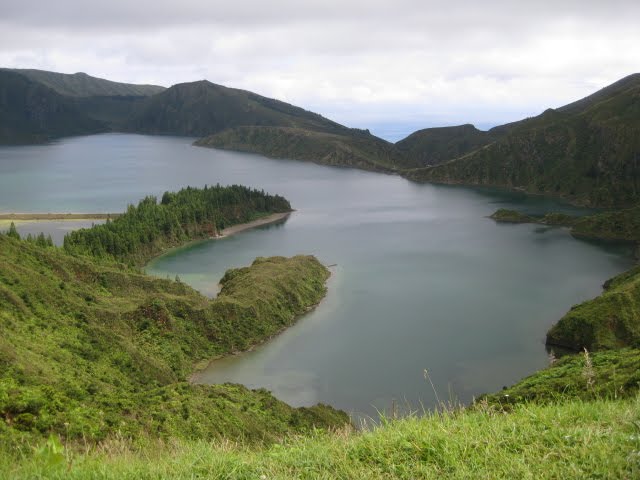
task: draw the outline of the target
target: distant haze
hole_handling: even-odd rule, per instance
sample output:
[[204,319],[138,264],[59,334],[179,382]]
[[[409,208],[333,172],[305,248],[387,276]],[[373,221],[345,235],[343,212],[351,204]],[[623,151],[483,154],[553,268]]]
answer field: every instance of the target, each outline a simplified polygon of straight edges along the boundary
[[559,106],[587,95],[630,73],[640,71],[640,4],[637,0],[485,1],[438,2],[426,0],[362,1],[312,0],[238,1],[184,0],[178,3],[160,0],[94,2],[90,0],[58,0],[52,3],[33,0],[3,0],[0,21],[0,66],[43,69],[71,73],[80,71],[117,81],[166,85],[205,78],[217,83],[250,90],[314,110],[344,124],[366,129],[394,140],[420,127],[472,123],[484,128],[540,113],[544,108]]

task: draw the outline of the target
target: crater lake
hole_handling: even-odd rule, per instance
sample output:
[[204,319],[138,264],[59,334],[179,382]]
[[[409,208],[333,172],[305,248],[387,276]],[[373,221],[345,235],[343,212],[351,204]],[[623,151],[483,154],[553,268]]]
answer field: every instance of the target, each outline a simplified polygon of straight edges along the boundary
[[[282,334],[250,352],[214,361],[195,378],[202,383],[232,382],[273,391],[276,396],[295,406],[325,402],[361,417],[392,408],[419,410],[432,407],[438,400],[467,402],[480,393],[496,391],[547,365],[548,357],[544,344],[546,330],[575,304],[600,294],[603,281],[633,265],[628,248],[575,240],[565,228],[550,228],[537,225],[504,225],[485,218],[498,208],[514,208],[535,214],[553,210],[580,214],[579,209],[545,198],[495,190],[416,184],[397,176],[193,147],[191,138],[109,134],[64,139],[42,146],[0,147],[0,212],[118,212],[147,195],[157,195],[189,185],[242,184],[285,196],[296,210],[285,222],[245,231],[234,236],[192,244],[153,260],[146,269],[149,274],[179,278],[209,296],[215,295],[218,281],[227,269],[247,265],[257,256],[312,254],[332,268],[325,301]],[[65,231],[86,224],[50,223],[17,225],[20,231],[31,233],[43,228],[60,242]]]

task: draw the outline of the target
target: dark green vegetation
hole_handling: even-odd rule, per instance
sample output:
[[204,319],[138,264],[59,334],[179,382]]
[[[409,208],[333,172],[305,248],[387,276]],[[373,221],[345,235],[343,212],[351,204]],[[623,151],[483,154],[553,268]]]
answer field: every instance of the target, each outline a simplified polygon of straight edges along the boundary
[[165,88],[149,85],[135,85],[114,82],[89,76],[83,73],[67,74],[37,70],[7,69],[0,69],[0,144],[42,143],[58,137],[96,133],[120,129],[136,104],[149,95],[161,92]]
[[263,154],[270,157],[312,161],[326,165],[347,166],[368,170],[383,171],[393,171],[397,169],[401,159],[391,144],[360,130],[348,129],[331,132],[289,127],[276,127],[250,126],[228,129],[197,141],[195,145]]
[[640,243],[640,205],[632,208],[592,215],[576,219],[572,226],[571,233],[576,237]]
[[263,390],[252,391],[237,385],[195,386],[186,382],[197,362],[251,347],[283,329],[323,297],[328,272],[314,257],[268,258],[257,259],[252,266],[229,271],[222,280],[222,290],[217,300],[208,300],[181,282],[150,278],[119,264],[98,262],[92,258],[72,256],[55,247],[43,247],[0,234],[0,419],[0,444],[19,446],[54,432],[70,444],[81,440],[93,442],[112,437],[135,438],[234,438],[249,441],[273,440],[287,433],[306,431],[313,425],[324,427],[342,425],[348,420],[344,414],[323,406],[294,410]]
[[514,210],[499,209],[489,217],[500,223],[536,223],[546,225],[564,226],[571,227],[571,234],[579,238],[610,241],[625,242],[636,244],[640,244],[640,206],[607,212],[580,217],[576,217],[560,213],[548,213],[543,216],[530,216]]
[[452,159],[460,157],[492,142],[498,136],[490,132],[477,130],[473,125],[467,124],[461,126],[430,128],[417,131],[395,144],[397,148],[405,157],[405,162],[407,166],[411,163],[421,167],[439,164]]
[[540,116],[494,129],[488,132],[497,136],[495,141],[461,157],[434,167],[413,170],[407,173],[408,177],[418,181],[499,186],[521,189],[528,192],[549,194],[562,197],[579,204],[597,206],[631,206],[640,200],[640,74],[635,74],[587,98],[556,110],[547,110]]
[[105,130],[105,126],[100,122],[91,118],[77,108],[73,100],[63,96],[43,85],[32,81],[22,75],[10,71],[0,70],[0,144],[14,144],[43,142],[56,137],[67,135],[80,135],[100,132]]
[[498,222],[505,223],[530,223],[535,221],[536,219],[530,216],[514,210],[504,209],[499,209],[489,217],[493,219]]
[[160,86],[152,85],[144,85],[121,83],[99,78],[93,77],[82,72],[72,74],[68,74],[32,69],[12,69],[11,71],[22,75],[37,83],[42,84],[54,90],[61,95],[76,97],[114,96],[135,97],[141,97],[153,95],[161,92],[166,89]]
[[188,187],[176,193],[165,192],[159,204],[155,197],[147,197],[136,206],[130,205],[125,213],[115,219],[104,224],[72,232],[65,237],[64,248],[68,253],[90,255],[96,257],[113,259],[135,265],[144,265],[148,260],[169,248],[181,245],[189,241],[217,236],[222,229],[233,225],[247,222],[271,214],[291,211],[291,206],[287,200],[277,195],[273,196],[260,191],[237,185],[226,187],[218,185],[201,189]]

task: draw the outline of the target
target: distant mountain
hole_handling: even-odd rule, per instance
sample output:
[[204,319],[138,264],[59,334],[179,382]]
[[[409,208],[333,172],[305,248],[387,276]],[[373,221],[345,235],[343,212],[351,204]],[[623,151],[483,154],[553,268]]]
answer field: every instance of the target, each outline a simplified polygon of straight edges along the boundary
[[149,96],[162,92],[166,87],[151,85],[143,85],[123,83],[116,82],[91,76],[81,72],[72,74],[68,74],[32,69],[12,69],[14,72],[22,74],[31,80],[37,82],[50,88],[62,95],[77,97],[104,96]]
[[0,144],[36,143],[67,135],[78,135],[94,133],[105,131],[107,127],[104,123],[91,118],[79,109],[72,100],[39,83],[35,82],[20,74],[5,70],[0,70]]
[[248,91],[225,87],[205,80],[194,82],[178,84],[158,94],[148,98],[138,106],[126,125],[127,130],[143,133],[200,136],[208,135],[237,126],[278,126],[313,129],[328,132],[339,132],[348,129],[319,115],[280,101],[264,97]]
[[367,131],[347,128],[320,115],[280,101],[261,96],[251,92],[217,85],[206,80],[176,85],[139,103],[124,127],[127,131],[152,134],[170,134],[203,137],[195,145],[232,150],[259,153],[267,156],[312,161],[323,164],[347,166],[372,170],[390,171],[407,165],[400,161],[396,150],[392,144],[372,135]]
[[408,170],[403,173],[410,179],[421,181],[510,187],[528,192],[561,196],[575,203],[593,206],[625,206],[640,202],[640,74],[634,74],[586,98],[556,110],[550,109],[539,116],[493,129],[489,131],[495,140],[459,157],[437,166]]
[[495,140],[495,135],[489,132],[481,131],[470,124],[448,127],[429,128],[417,131],[395,144],[396,148],[406,157],[405,161],[421,166],[435,165],[466,154]]

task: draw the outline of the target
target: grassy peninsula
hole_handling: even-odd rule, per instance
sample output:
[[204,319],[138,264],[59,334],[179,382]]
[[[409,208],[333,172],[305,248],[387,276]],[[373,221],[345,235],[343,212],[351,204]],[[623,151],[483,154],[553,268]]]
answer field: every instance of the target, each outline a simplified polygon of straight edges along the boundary
[[181,282],[150,278],[120,263],[82,255],[71,255],[60,248],[43,246],[0,234],[0,417],[0,439],[6,454],[30,453],[30,446],[53,434],[71,448],[117,438],[134,442],[150,440],[234,438],[249,442],[269,442],[291,433],[344,425],[348,420],[345,414],[325,406],[295,409],[279,401],[263,390],[252,391],[237,385],[201,386],[186,382],[198,362],[251,347],[284,328],[323,298],[328,271],[312,256],[258,258],[251,266],[229,271],[221,281],[222,291],[216,300],[208,300]]

